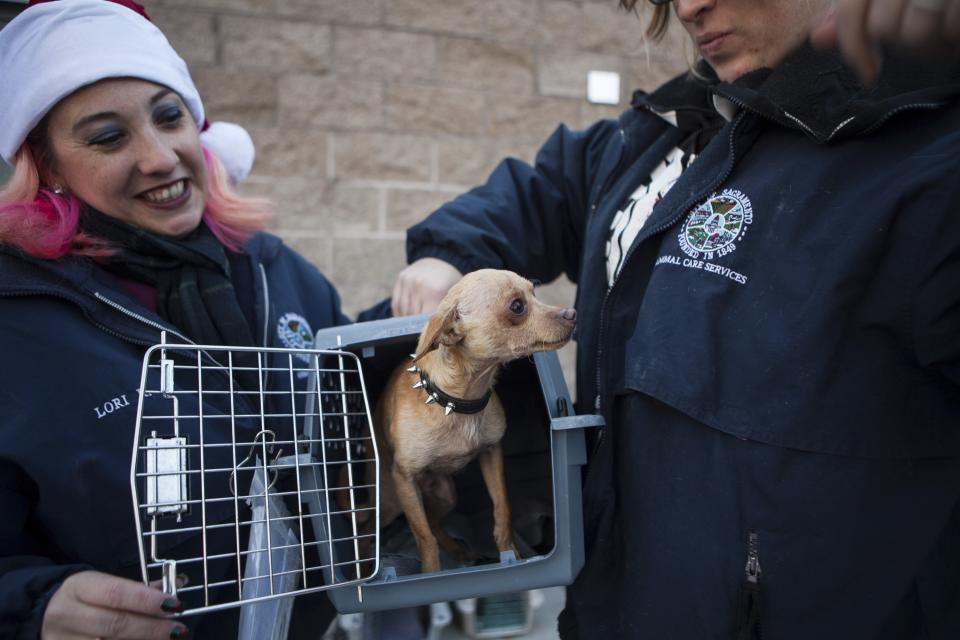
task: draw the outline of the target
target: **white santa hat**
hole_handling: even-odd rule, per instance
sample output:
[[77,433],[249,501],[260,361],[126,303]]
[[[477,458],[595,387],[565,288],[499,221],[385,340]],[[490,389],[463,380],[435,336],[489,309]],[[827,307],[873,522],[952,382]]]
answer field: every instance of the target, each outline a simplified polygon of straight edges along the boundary
[[[10,163],[30,132],[59,101],[81,88],[107,78],[132,77],[169,87],[181,97],[200,129],[205,125],[203,104],[185,63],[156,26],[132,9],[106,0],[60,0],[33,5],[23,11],[0,31],[0,156]],[[201,134],[201,142],[221,160],[232,180],[239,182],[250,172],[254,157],[254,148],[249,136],[239,125],[216,123]]]

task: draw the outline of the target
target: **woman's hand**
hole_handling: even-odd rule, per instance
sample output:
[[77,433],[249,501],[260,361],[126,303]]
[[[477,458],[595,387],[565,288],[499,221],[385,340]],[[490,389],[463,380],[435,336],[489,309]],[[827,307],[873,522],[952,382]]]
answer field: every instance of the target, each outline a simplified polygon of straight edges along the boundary
[[838,46],[847,61],[866,83],[872,83],[879,74],[882,61],[878,49],[878,43],[890,43],[919,52],[929,51],[932,57],[955,58],[960,37],[960,0],[836,0],[835,7],[813,30],[811,39],[816,46]]
[[391,306],[394,316],[402,316],[434,311],[443,297],[452,285],[459,281],[462,276],[460,271],[448,263],[435,258],[421,258],[401,271],[398,276],[393,290]]
[[73,575],[66,579],[53,595],[44,613],[41,635],[42,640],[93,638],[112,638],[136,640],[168,640],[172,638],[186,638],[189,634],[186,625],[168,618],[168,614],[179,609],[180,603],[176,598],[137,582],[94,571],[85,571]]

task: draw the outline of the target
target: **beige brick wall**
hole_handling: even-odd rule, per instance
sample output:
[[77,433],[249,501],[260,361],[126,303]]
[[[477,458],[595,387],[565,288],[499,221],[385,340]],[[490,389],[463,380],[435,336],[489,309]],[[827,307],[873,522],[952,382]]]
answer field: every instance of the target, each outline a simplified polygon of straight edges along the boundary
[[[531,161],[538,146],[560,122],[582,128],[603,117],[616,117],[628,102],[633,87],[652,88],[686,67],[680,35],[674,32],[660,45],[643,46],[641,20],[618,10],[614,0],[145,0],[148,11],[189,63],[212,119],[232,120],[247,126],[258,148],[257,163],[242,191],[271,197],[277,205],[275,231],[322,269],[339,289],[349,315],[389,295],[396,272],[404,266],[404,230],[451,197],[483,181],[496,162],[509,154]],[[621,106],[592,106],[586,99],[586,73],[592,69],[620,72],[622,80]],[[544,288],[540,296],[564,305],[573,302],[572,284],[561,282]]]

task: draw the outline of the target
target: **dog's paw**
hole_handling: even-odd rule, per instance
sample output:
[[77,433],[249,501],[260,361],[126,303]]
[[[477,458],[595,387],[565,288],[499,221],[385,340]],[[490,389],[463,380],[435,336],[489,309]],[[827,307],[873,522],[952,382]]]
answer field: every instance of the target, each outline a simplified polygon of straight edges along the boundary
[[441,566],[438,552],[425,554],[427,555],[421,559],[421,573],[431,573],[441,571]]
[[514,543],[512,529],[508,527],[496,527],[494,530],[494,539],[498,551],[504,551],[513,550],[519,559],[519,553]]

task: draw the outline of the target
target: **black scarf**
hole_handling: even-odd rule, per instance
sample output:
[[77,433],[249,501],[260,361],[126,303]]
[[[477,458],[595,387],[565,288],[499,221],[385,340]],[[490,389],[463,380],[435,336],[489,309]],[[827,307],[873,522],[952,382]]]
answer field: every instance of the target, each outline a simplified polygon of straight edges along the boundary
[[[114,253],[102,260],[103,267],[115,274],[149,284],[156,288],[157,311],[161,318],[171,323],[197,344],[232,346],[255,346],[251,328],[240,306],[231,278],[230,264],[224,247],[204,223],[184,238],[171,238],[158,235],[87,207],[82,216],[82,227],[86,232],[108,241]],[[257,372],[240,372],[236,378],[247,390],[256,391],[258,387]],[[235,365],[246,366],[246,357],[239,362],[235,353]]]

